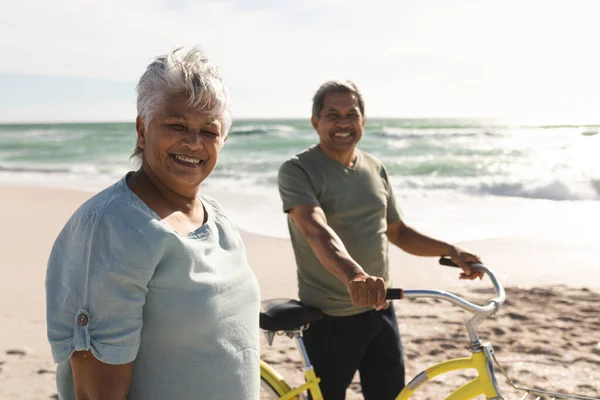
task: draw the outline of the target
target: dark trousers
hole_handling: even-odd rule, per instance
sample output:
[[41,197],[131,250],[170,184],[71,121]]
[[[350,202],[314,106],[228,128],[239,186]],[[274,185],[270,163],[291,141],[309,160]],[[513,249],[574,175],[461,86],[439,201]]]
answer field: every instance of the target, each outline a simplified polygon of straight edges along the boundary
[[405,374],[401,341],[393,304],[386,310],[378,311],[374,310],[347,317],[331,317],[314,323],[303,334],[305,346],[316,373],[321,379],[320,386],[325,400],[344,400],[346,392],[357,370],[359,371],[363,395],[366,400],[394,400],[405,384]]

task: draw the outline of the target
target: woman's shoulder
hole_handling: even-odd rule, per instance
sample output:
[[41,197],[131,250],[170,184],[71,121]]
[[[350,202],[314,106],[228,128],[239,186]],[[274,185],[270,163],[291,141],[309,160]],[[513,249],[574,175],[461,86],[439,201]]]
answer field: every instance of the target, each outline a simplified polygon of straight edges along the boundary
[[145,236],[144,234],[152,224],[153,218],[141,202],[128,188],[124,178],[96,194],[87,201],[76,210],[65,227],[67,229],[86,229],[84,230],[106,228],[114,225],[127,226],[134,236],[140,235]]
[[76,218],[87,219],[92,219],[97,218],[119,208],[125,201],[128,196],[125,185],[124,180],[119,180],[110,186],[97,193],[80,206],[72,216]]
[[81,205],[72,215],[71,220],[78,221],[88,221],[97,219],[103,215],[109,210],[119,204],[119,200],[123,197],[124,193],[121,182],[119,181],[104,189],[93,196]]
[[124,189],[121,182],[117,182],[93,196],[76,210],[64,226],[55,241],[49,260],[49,268],[54,266],[60,269],[67,254],[70,261],[84,264],[90,261],[92,254],[105,254],[104,250],[113,255],[120,251],[134,258],[141,254],[140,259],[145,259],[149,249],[156,248],[145,233],[136,225],[121,206],[129,202],[127,193]]

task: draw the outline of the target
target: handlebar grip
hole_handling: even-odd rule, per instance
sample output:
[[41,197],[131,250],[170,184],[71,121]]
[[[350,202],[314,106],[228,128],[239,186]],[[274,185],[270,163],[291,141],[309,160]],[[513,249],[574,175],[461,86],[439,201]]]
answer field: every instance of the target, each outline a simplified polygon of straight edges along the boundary
[[387,291],[386,296],[386,300],[400,300],[404,298],[404,290],[400,288],[388,288]]
[[441,257],[439,260],[439,264],[446,266],[451,267],[459,268],[460,267],[449,258],[447,257]]

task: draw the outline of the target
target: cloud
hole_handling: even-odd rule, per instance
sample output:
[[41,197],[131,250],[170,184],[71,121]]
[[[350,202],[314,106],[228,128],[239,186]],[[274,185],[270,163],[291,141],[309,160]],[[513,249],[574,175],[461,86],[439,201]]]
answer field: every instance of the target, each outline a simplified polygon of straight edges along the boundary
[[[221,69],[234,99],[234,112],[239,116],[306,116],[309,112],[311,95],[322,81],[333,78],[351,78],[365,91],[371,114],[394,116],[497,116],[570,114],[569,118],[590,117],[598,108],[600,57],[595,51],[597,34],[595,17],[600,9],[600,2],[578,1],[555,3],[529,0],[484,2],[470,1],[383,1],[368,5],[360,0],[284,2],[271,0],[225,1],[93,1],[75,2],[62,0],[11,3],[0,16],[0,67],[4,73],[102,79],[134,86],[137,79],[152,58],[177,46],[199,44]],[[120,93],[112,100],[117,103],[126,102]]]

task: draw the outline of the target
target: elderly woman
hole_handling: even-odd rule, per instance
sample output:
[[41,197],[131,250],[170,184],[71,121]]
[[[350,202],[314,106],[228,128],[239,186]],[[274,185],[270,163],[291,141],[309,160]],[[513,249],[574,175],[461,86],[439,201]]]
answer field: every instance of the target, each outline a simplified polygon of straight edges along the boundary
[[217,202],[199,191],[202,183],[214,169],[231,124],[228,94],[217,70],[199,50],[178,49],[151,62],[139,82],[136,125],[138,144],[134,155],[141,159],[141,167],[92,198],[74,213],[57,238],[49,260],[46,283],[48,336],[57,368],[58,391],[60,399],[212,399],[235,400],[258,399],[259,387],[258,323],[259,291],[256,279],[248,264],[240,236]]

